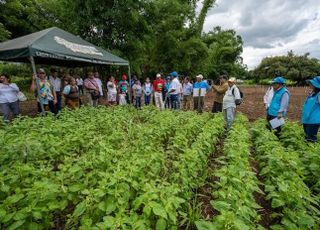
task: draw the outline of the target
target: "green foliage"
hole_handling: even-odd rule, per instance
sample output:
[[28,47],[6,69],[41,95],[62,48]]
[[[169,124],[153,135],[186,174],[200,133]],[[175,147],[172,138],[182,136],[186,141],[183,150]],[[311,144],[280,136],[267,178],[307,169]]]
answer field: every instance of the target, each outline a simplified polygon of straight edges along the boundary
[[320,190],[320,180],[319,182],[320,174],[320,143],[308,143],[305,141],[303,128],[298,123],[292,122],[288,122],[281,133],[281,137],[283,145],[289,150],[293,150],[298,152],[301,160],[305,168],[306,173],[306,177],[303,179],[306,183],[314,192],[319,194]]
[[[204,223],[204,221],[197,222],[198,229],[236,229],[240,230],[245,229],[257,229],[260,217],[257,212],[257,210],[260,206],[256,203],[253,194],[255,192],[262,193],[258,186],[258,180],[255,174],[252,170],[249,162],[250,154],[250,137],[248,127],[248,121],[244,116],[239,115],[236,120],[225,141],[224,146],[224,151],[225,155],[218,158],[217,161],[223,166],[214,172],[214,176],[220,179],[214,184],[213,191],[213,199],[211,203],[215,210],[216,210],[220,213],[212,219],[212,223]],[[202,225],[207,225],[211,227],[208,228]]]
[[0,4],[0,39],[13,38],[53,26],[59,27],[80,36],[96,45],[100,46],[130,61],[133,72],[140,77],[153,76],[158,72],[168,73],[175,69],[180,73],[193,77],[201,72],[208,78],[214,78],[224,70],[232,75],[241,76],[246,75],[246,69],[243,65],[240,56],[242,52],[242,40],[233,30],[223,30],[215,28],[207,34],[202,34],[203,23],[209,9],[213,6],[215,1],[209,0],[204,2],[200,15],[196,18],[196,7],[200,0],[154,0],[150,1],[144,0],[138,1],[134,0],[104,1],[90,0],[86,1],[78,0],[25,0],[21,1],[13,0]]
[[64,229],[177,229],[180,218],[185,218],[185,213],[188,208],[187,202],[192,199],[192,190],[200,186],[205,179],[207,158],[214,151],[217,138],[223,130],[224,124],[222,116],[213,117],[208,114],[198,115],[193,112],[158,111],[156,108],[146,107],[139,111],[129,107],[116,107],[82,108],[75,111],[64,110],[58,117],[21,118],[0,130],[0,144],[4,147],[0,149],[0,227],[26,229],[37,226],[41,229],[53,228],[57,218],[65,218]]
[[318,59],[312,58],[309,57],[309,52],[304,55],[295,55],[291,50],[286,56],[282,56],[268,57],[264,58],[256,69],[251,73],[251,77],[257,81],[261,79],[268,79],[273,78],[276,74],[280,74],[286,78],[296,82],[299,86],[305,84],[305,80],[313,77],[319,74],[320,63]]
[[319,228],[320,218],[320,212],[317,208],[319,205],[319,199],[315,197],[304,182],[305,170],[304,166],[297,151],[290,149],[286,151],[275,135],[266,128],[265,121],[261,120],[254,125],[253,132],[255,139],[256,151],[259,161],[261,170],[260,175],[265,177],[265,191],[268,193],[266,198],[271,200],[271,207],[279,211],[274,215],[281,218],[281,223],[277,225],[272,226],[273,229],[315,229]]

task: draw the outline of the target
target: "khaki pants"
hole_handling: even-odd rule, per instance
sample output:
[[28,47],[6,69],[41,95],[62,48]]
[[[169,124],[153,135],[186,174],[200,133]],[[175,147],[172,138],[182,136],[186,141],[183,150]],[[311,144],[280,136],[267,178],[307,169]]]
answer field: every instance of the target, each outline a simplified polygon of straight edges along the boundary
[[164,109],[164,104],[163,99],[162,92],[154,92],[154,98],[157,109],[158,108],[162,109],[160,110]]
[[204,105],[204,97],[202,96],[198,97],[193,97],[194,109],[195,110],[200,113],[204,112],[203,111]]
[[192,96],[190,95],[184,95],[183,98],[183,110],[186,111],[191,109]]
[[94,100],[92,99],[91,94],[89,91],[86,91],[86,93],[88,101],[88,105],[95,107],[98,105],[98,99]]

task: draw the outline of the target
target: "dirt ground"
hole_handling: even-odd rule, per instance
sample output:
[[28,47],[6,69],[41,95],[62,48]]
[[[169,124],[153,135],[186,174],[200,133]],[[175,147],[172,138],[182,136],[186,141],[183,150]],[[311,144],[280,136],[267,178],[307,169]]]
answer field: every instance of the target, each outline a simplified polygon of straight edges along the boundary
[[[267,86],[252,86],[248,87],[242,86],[241,90],[244,94],[244,102],[237,109],[246,115],[247,115],[250,121],[253,121],[259,118],[264,118],[266,115],[266,113],[263,102],[263,97],[267,89]],[[308,89],[304,87],[290,87],[288,88],[291,93],[291,97],[288,115],[288,119],[296,121],[300,119],[301,110],[302,106],[307,94]],[[35,100],[29,100],[25,102],[22,102],[20,106],[22,115],[35,116],[37,113],[37,106]],[[205,111],[211,111],[212,106],[214,97],[214,93],[210,92],[206,97],[205,102]],[[106,99],[102,97],[101,104],[106,104]],[[83,97],[83,101],[87,101],[85,97]]]

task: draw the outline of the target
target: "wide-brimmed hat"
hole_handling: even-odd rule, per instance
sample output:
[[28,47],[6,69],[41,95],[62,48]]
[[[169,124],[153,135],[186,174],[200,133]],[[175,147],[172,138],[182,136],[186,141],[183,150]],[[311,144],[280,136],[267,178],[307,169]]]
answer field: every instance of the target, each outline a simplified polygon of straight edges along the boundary
[[273,79],[271,83],[272,84],[285,84],[285,79],[282,77],[277,77]]
[[228,83],[229,82],[235,83],[236,82],[236,78],[234,77],[232,77],[228,79]]
[[160,78],[161,76],[162,75],[158,73],[157,75],[156,73],[156,78]]
[[308,82],[316,88],[319,88],[320,90],[320,76],[317,76],[312,79],[307,81]]
[[203,79],[204,78],[202,74],[200,74],[195,77],[198,78]]

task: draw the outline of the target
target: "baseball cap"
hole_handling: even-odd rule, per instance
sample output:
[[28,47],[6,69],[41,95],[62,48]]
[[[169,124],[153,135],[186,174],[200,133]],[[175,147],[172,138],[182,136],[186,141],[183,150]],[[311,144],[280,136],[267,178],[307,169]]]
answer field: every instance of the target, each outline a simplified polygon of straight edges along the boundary
[[272,84],[285,84],[285,79],[282,77],[277,77],[273,79],[271,83]]

